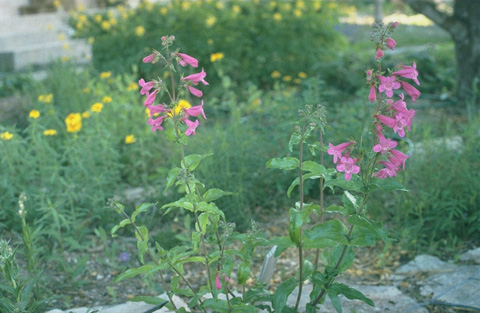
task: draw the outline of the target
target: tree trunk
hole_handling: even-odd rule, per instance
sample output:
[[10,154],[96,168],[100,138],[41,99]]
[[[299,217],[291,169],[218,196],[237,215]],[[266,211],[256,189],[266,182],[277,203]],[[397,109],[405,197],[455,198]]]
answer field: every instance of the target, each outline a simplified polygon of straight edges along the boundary
[[450,34],[454,42],[455,48],[457,75],[457,92],[458,104],[464,106],[475,105],[480,108],[480,21],[480,1],[476,0],[455,0],[454,5],[454,11],[452,16],[438,10],[434,2],[430,0],[405,0],[405,2],[417,12],[425,15]]

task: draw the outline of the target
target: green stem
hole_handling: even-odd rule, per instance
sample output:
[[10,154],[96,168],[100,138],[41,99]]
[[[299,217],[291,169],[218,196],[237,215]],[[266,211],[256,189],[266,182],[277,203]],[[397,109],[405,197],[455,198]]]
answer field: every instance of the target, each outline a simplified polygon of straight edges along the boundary
[[[320,179],[320,223],[321,225],[324,221],[324,179],[322,176]],[[323,144],[324,146],[322,129],[321,128],[319,132],[320,144],[320,163],[323,167],[324,163],[324,157]],[[317,247],[315,255],[314,270],[316,271],[318,268],[320,249],[318,248]]]
[[[303,211],[304,197],[303,172],[302,174],[303,151],[303,147],[305,139],[305,134],[307,126],[307,122],[306,120],[303,129],[299,147],[299,182],[300,204],[300,208],[299,206],[300,211]],[[303,265],[302,232],[302,227],[300,227],[300,233],[298,250],[299,258],[299,279],[298,294],[295,306],[295,310],[297,310],[302,296],[303,282]]]

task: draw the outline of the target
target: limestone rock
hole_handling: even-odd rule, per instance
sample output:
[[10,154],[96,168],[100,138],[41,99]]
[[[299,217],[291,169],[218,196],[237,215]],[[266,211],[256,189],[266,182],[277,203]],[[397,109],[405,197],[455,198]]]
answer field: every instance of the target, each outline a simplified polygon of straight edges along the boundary
[[455,270],[456,265],[445,262],[436,257],[428,255],[418,255],[415,259],[404,265],[398,268],[395,273],[398,274],[415,274],[421,272],[447,272]]
[[480,247],[477,247],[477,248],[470,250],[462,254],[459,259],[461,260],[459,261],[469,262],[473,262],[477,264],[480,264]]

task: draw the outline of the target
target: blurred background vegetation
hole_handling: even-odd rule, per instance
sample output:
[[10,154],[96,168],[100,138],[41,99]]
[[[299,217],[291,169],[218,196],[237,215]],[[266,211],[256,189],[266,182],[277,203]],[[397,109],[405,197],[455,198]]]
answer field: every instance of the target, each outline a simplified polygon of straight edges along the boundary
[[[188,142],[187,153],[214,153],[214,157],[203,162],[198,174],[207,185],[234,192],[234,196],[217,203],[240,229],[247,229],[251,220],[283,215],[294,200],[286,198],[285,192],[293,178],[292,174],[265,169],[266,160],[288,154],[287,144],[298,110],[306,104],[324,103],[328,112],[327,142],[337,143],[364,135],[372,111],[364,78],[366,69],[375,67],[374,50],[369,36],[374,1],[174,1],[170,4],[142,3],[134,9],[120,5],[96,12],[72,11],[71,23],[77,37],[88,38],[93,45],[92,63],[79,69],[74,60],[59,61],[48,69],[48,78],[39,81],[26,74],[9,75],[2,78],[0,96],[20,99],[12,114],[1,116],[0,233],[21,233],[18,198],[21,192],[26,194],[27,220],[34,230],[39,259],[48,260],[52,252],[61,249],[79,250],[91,248],[95,243],[85,238],[117,223],[117,215],[105,205],[108,199],[117,196],[130,206],[142,201],[158,202],[159,206],[176,198],[175,190],[164,191],[164,179],[170,168],[180,162],[177,153],[160,132],[151,133],[136,83],[141,76],[147,80],[163,75],[157,67],[141,63],[142,57],[161,47],[161,35],[175,35],[180,51],[198,58],[210,84],[204,91],[207,119]],[[398,48],[385,59],[384,66],[392,68],[401,59],[408,65],[415,61],[420,75],[422,97],[411,106],[417,113],[408,141],[402,142],[414,155],[407,161],[407,170],[396,178],[410,191],[374,195],[369,209],[372,216],[384,221],[387,228],[398,241],[397,246],[412,256],[418,253],[456,256],[466,249],[479,244],[478,229],[480,222],[480,146],[480,122],[478,114],[471,114],[452,100],[455,87],[454,46],[448,35],[428,20],[393,1],[387,1],[385,8],[386,19],[398,20],[400,24],[394,35]],[[71,113],[83,114],[80,132],[67,133],[64,119]],[[145,219],[146,223],[166,222],[164,230],[169,231],[168,222],[156,210]],[[318,199],[318,188],[310,187],[308,197]],[[223,58],[212,62],[210,58],[213,53],[223,53]],[[335,202],[338,196],[328,191],[327,202]],[[40,111],[39,118],[28,117],[32,110]],[[57,135],[45,135],[44,131],[54,129]],[[99,112],[92,107],[97,103],[103,104]]]

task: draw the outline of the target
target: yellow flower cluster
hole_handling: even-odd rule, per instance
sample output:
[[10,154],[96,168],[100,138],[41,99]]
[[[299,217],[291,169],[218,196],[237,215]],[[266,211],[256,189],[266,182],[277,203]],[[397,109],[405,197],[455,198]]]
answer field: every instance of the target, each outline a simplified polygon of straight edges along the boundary
[[36,118],[40,117],[40,112],[37,110],[31,110],[29,114],[29,117],[33,119],[38,119]]
[[135,29],[135,35],[139,37],[142,37],[145,33],[145,28],[142,26],[137,26]]
[[102,102],[105,103],[109,103],[113,101],[112,97],[108,96],[104,96],[102,99]]
[[71,113],[66,117],[65,121],[67,128],[67,132],[74,133],[80,131],[82,127],[82,118],[80,114],[78,113]]
[[277,79],[282,78],[283,81],[285,82],[289,82],[293,81],[296,84],[300,84],[302,79],[306,79],[307,78],[307,74],[304,72],[300,72],[296,75],[298,75],[298,78],[293,78],[292,76],[288,75],[283,76],[283,77],[283,79],[281,74],[278,70],[274,70],[271,74],[271,77],[275,79]]
[[100,74],[100,78],[105,79],[110,78],[111,76],[111,72],[107,71],[109,72],[101,72]]
[[44,131],[43,134],[43,135],[48,136],[52,136],[57,135],[57,131],[54,129],[48,129]]
[[134,135],[132,134],[128,135],[125,138],[125,143],[127,144],[131,144],[136,142],[136,139]]
[[134,90],[138,90],[139,88],[138,84],[134,82],[130,83],[127,87],[128,92],[129,91]]
[[95,103],[94,103],[91,108],[91,111],[94,112],[98,113],[102,111],[103,107],[103,104],[99,102]]
[[47,103],[51,103],[51,102],[53,98],[53,94],[48,94],[44,95],[39,95],[38,97],[38,101],[40,102]]
[[211,54],[210,59],[210,60],[212,63],[216,61],[220,60],[224,58],[224,54],[220,52],[219,53],[215,53]]
[[3,140],[7,141],[12,139],[13,138],[13,134],[7,131],[0,133],[0,139]]

